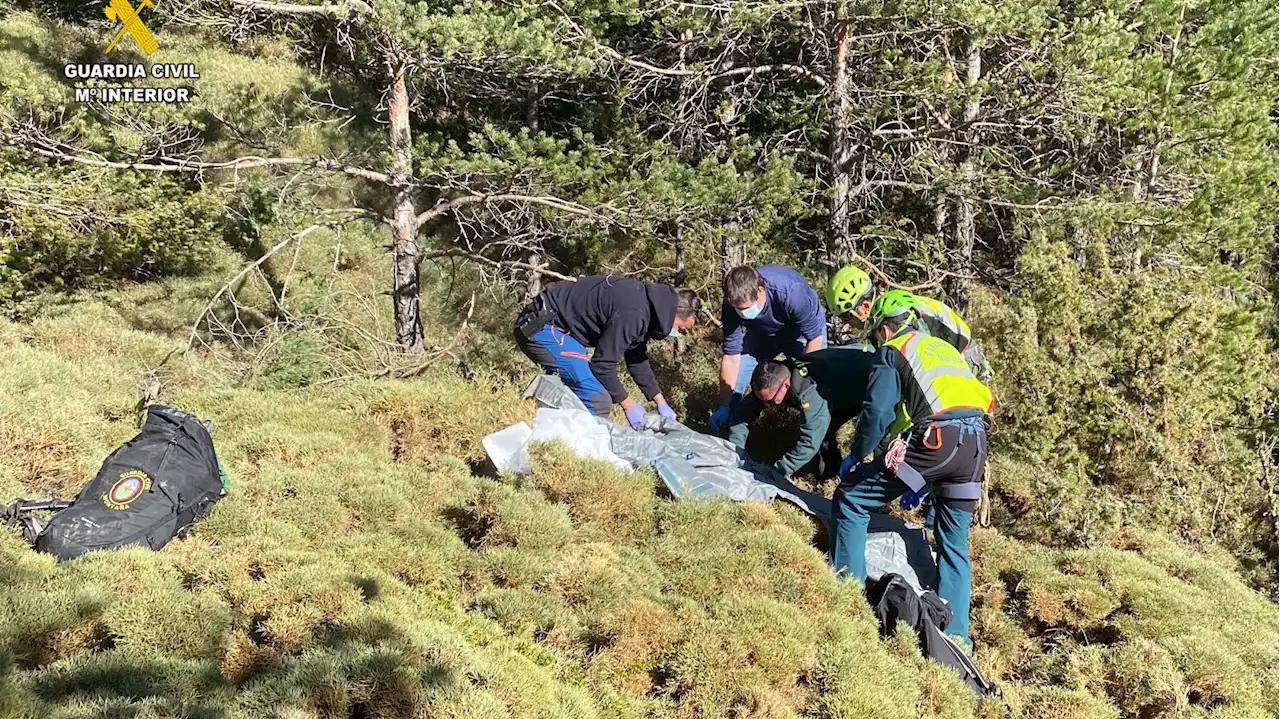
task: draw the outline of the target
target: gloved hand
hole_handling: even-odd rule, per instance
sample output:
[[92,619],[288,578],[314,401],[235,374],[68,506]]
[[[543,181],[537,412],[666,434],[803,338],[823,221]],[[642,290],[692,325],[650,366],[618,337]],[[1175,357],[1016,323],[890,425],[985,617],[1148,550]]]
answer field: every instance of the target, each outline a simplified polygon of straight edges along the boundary
[[849,475],[859,463],[853,454],[851,453],[845,457],[840,466],[838,474],[839,479],[843,481],[847,479]]
[[721,406],[712,413],[710,420],[711,429],[716,432],[720,431],[728,420],[730,416],[730,408],[727,406]]
[[632,429],[638,430],[643,427],[646,415],[644,407],[638,402],[634,402],[631,408],[624,410],[625,415]]
[[901,496],[899,503],[900,508],[904,510],[911,510],[919,506],[930,493],[927,487],[917,492],[909,492]]
[[678,421],[677,415],[673,408],[666,402],[659,402],[657,405],[657,411],[660,416],[671,420],[672,421]]
[[976,376],[979,381],[985,384],[994,379],[994,374],[989,361],[984,358],[983,359],[976,372]]

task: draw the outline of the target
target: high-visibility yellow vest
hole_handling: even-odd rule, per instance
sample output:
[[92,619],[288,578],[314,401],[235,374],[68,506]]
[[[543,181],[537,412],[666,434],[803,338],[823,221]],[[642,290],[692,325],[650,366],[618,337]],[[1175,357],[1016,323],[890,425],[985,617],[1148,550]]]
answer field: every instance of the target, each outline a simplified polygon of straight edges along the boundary
[[948,306],[936,300],[918,295],[914,295],[914,308],[918,316],[925,324],[930,334],[943,340],[950,344],[959,352],[963,352],[970,343],[972,334],[969,326],[957,313]]
[[990,390],[975,378],[967,362],[952,345],[918,330],[901,333],[885,342],[886,346],[898,351],[907,359],[911,372],[911,381],[903,383],[897,418],[889,431],[894,434],[912,425],[943,413],[959,409],[977,409],[990,415],[994,407],[994,396]]

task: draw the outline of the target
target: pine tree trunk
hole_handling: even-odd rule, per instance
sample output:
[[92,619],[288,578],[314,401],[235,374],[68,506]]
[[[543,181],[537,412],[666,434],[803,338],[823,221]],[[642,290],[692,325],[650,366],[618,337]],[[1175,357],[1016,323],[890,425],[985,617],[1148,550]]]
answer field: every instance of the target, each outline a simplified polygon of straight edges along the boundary
[[934,201],[934,237],[939,241],[943,243],[948,235],[949,227],[949,198],[945,192],[939,192]]
[[974,195],[976,188],[976,172],[973,160],[979,138],[973,124],[978,116],[981,98],[977,87],[981,77],[981,47],[978,39],[973,32],[966,37],[965,55],[967,68],[965,84],[968,95],[963,117],[964,126],[962,131],[963,145],[959,151],[961,184],[962,192],[957,198],[954,228],[955,234],[953,246],[955,251],[954,271],[965,276],[951,278],[949,294],[956,309],[962,311],[968,305],[968,275],[972,274],[976,227]]
[[[542,277],[540,273],[531,269],[528,273],[526,282],[525,299],[526,303],[531,302],[542,290]],[[536,267],[542,265],[542,254],[536,251],[528,253],[527,261],[530,265]]]
[[740,226],[736,219],[726,223],[722,237],[721,253],[722,269],[722,276],[735,267],[745,263],[745,251],[740,234]]
[[529,90],[526,96],[524,105],[525,123],[529,130],[530,136],[538,134],[540,126],[539,117],[539,102],[541,98],[536,82]]
[[388,114],[392,182],[395,192],[394,212],[392,217],[393,233],[393,298],[396,341],[406,349],[421,350],[423,346],[423,334],[420,313],[419,252],[416,213],[412,195],[412,163],[409,106],[404,63],[398,58],[393,58]]
[[678,287],[684,286],[687,280],[686,271],[686,251],[682,225],[677,221],[674,234],[675,234],[674,244],[675,250],[675,274],[673,280],[673,284]]
[[828,235],[828,258],[837,267],[851,262],[854,253],[849,228],[849,206],[851,190],[851,179],[845,164],[849,154],[849,85],[847,55],[848,51],[847,26],[845,22],[845,4],[842,0],[837,6],[835,18],[837,32],[833,56],[831,89],[832,95],[832,111],[830,144],[829,151],[831,183]]
[[[681,222],[677,221],[675,228],[675,274],[672,283],[677,287],[683,287],[687,281],[686,264],[686,250]],[[674,354],[678,362],[683,357],[687,349],[685,338],[682,336],[677,339]]]
[[[540,122],[538,105],[541,98],[536,82],[530,89],[526,97],[524,109],[525,113],[525,122],[531,137],[537,135],[540,129]],[[537,270],[529,270],[525,282],[525,303],[531,302],[542,291],[542,276]],[[530,252],[526,258],[529,265],[536,267],[540,266],[542,262],[542,253],[535,249]]]

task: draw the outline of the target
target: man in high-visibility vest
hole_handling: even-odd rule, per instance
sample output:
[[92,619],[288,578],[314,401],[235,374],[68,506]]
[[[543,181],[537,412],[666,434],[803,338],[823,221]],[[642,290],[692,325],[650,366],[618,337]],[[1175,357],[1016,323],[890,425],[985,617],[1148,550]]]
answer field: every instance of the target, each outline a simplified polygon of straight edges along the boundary
[[991,391],[975,378],[966,361],[950,344],[919,329],[916,313],[892,292],[876,300],[870,313],[871,339],[878,348],[851,451],[841,467],[841,481],[833,498],[834,530],[829,559],[836,571],[866,581],[865,539],[872,512],[908,492],[929,488],[936,504],[935,533],[938,540],[939,595],[948,602],[954,614],[947,631],[972,646],[968,634],[971,574],[968,552],[969,527],[982,490],[987,450],[987,420],[995,404]]
[[977,379],[986,384],[992,377],[990,366],[980,346],[973,338],[969,325],[951,308],[945,304],[936,300],[902,290],[891,290],[883,295],[891,305],[909,307],[931,335],[943,340],[956,349],[969,364]]
[[[895,306],[913,310],[928,332],[952,345],[969,363],[977,378],[984,383],[989,382],[992,376],[990,365],[977,342],[973,340],[970,327],[953,309],[939,301],[902,290],[893,289],[883,294]],[[826,289],[827,304],[833,316],[852,316],[863,322],[868,320],[875,294],[871,278],[859,268],[850,265],[842,268],[833,275]]]

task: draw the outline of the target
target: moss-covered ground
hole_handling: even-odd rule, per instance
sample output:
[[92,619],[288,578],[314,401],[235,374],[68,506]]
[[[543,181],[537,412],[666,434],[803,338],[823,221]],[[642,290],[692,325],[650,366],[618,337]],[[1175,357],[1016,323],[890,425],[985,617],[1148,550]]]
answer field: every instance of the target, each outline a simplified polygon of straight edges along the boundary
[[976,660],[1005,691],[979,711],[970,692],[943,668],[924,661],[906,634],[883,643],[860,591],[827,570],[812,521],[789,505],[670,500],[650,472],[621,473],[550,446],[538,450],[532,477],[491,476],[484,471],[481,437],[534,413],[511,378],[444,369],[407,381],[364,380],[286,391],[247,384],[196,354],[166,358],[179,345],[165,335],[128,326],[107,304],[87,303],[28,324],[0,324],[0,499],[74,493],[112,448],[137,432],[139,382],[160,381],[165,401],[215,420],[214,438],[233,479],[232,491],[190,537],[155,553],[139,550],[98,553],[61,565],[27,548],[13,529],[0,532],[0,717],[850,717],[1142,717],[1275,717],[1277,702],[1277,607],[1241,582],[1228,557],[1190,552],[1163,535],[1135,529],[1115,535],[1105,547],[1065,551],[1022,542],[985,527],[973,531]]

